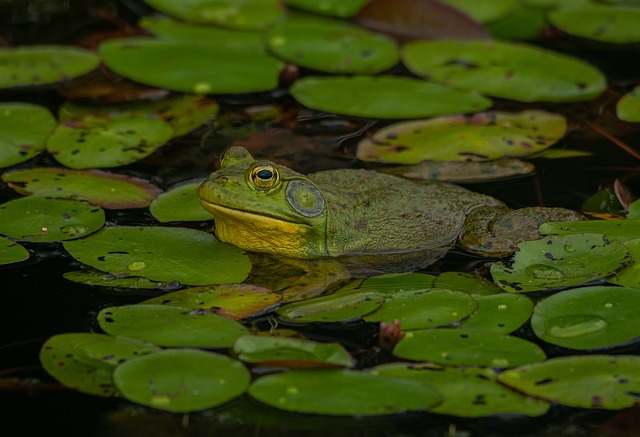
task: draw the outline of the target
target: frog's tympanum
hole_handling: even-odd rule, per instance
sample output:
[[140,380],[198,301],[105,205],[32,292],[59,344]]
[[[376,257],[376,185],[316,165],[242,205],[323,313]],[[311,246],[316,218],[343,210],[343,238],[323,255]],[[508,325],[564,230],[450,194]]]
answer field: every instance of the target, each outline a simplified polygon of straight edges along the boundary
[[380,264],[390,257],[402,258],[407,254],[420,253],[430,263],[441,257],[454,245],[472,253],[495,257],[510,254],[521,240],[538,238],[537,228],[545,221],[567,221],[581,219],[579,214],[566,209],[537,207],[511,210],[498,200],[451,184],[437,183],[425,184],[363,169],[349,169],[333,170],[304,175],[266,160],[255,160],[243,147],[232,147],[225,152],[220,167],[198,189],[202,205],[215,218],[215,233],[219,240],[230,243],[250,252],[266,253],[278,258],[301,259],[341,259],[348,264]]

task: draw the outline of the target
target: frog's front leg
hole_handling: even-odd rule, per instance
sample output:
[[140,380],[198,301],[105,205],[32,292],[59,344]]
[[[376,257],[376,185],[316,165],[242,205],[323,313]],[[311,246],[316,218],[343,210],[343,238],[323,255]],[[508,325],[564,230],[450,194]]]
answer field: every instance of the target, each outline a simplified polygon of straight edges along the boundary
[[547,222],[585,220],[584,216],[576,212],[564,208],[534,207],[523,208],[516,210],[483,206],[475,209],[468,214],[458,240],[459,247],[471,253],[492,257],[500,257],[508,255],[515,251],[517,244],[526,240],[534,240],[540,238],[538,229],[541,224]]

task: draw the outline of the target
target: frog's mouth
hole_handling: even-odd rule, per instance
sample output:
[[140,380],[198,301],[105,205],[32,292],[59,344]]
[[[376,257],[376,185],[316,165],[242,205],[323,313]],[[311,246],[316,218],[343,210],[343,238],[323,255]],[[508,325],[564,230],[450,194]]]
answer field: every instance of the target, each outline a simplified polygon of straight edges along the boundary
[[211,214],[216,219],[225,220],[225,218],[231,218],[238,221],[244,221],[256,224],[266,220],[276,222],[290,223],[291,224],[302,225],[298,223],[280,218],[264,214],[258,214],[239,209],[225,207],[199,199],[203,208]]

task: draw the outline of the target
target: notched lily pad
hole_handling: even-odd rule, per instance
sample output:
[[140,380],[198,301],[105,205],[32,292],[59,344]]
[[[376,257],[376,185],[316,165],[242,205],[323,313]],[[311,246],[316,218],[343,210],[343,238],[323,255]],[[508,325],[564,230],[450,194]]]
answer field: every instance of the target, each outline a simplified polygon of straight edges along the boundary
[[48,339],[41,348],[40,355],[40,361],[44,369],[53,377],[67,387],[86,393],[99,396],[115,396],[117,392],[112,380],[112,374],[115,367],[122,362],[160,351],[159,347],[143,341],[125,337],[114,337],[102,334],[86,333],[66,333],[56,335]]
[[469,116],[458,115],[392,124],[377,131],[374,135],[359,142],[356,154],[357,158],[364,161],[403,164],[415,164],[424,161],[477,161],[490,160],[504,157],[527,156],[550,147],[565,135],[567,127],[566,119],[562,115],[536,110],[528,110],[520,113],[492,112],[479,113]]
[[105,215],[103,209],[84,200],[78,200],[67,197],[62,193],[52,193],[15,199],[0,205],[0,234],[20,240],[38,242],[45,242],[71,240],[87,236],[101,228],[105,222]]
[[16,263],[28,259],[30,255],[27,249],[26,249],[18,243],[10,240],[6,238],[0,236],[0,265]]
[[17,192],[23,195],[32,195],[62,191],[79,195],[97,205],[110,209],[143,208],[149,206],[150,202],[161,193],[161,189],[143,179],[97,170],[73,170],[47,167],[49,168],[34,168],[3,173],[1,179]]
[[352,367],[353,363],[350,354],[338,343],[322,343],[292,338],[247,335],[237,339],[233,346],[233,351],[239,359],[245,362],[277,367],[296,368]]
[[627,44],[640,42],[640,29],[638,25],[640,18],[640,9],[632,7],[586,7],[582,8],[569,8],[553,11],[548,16],[550,23],[554,26],[571,35],[598,41],[620,44]]
[[619,240],[608,241],[602,234],[592,234],[586,233],[560,236],[548,236],[538,240],[521,242],[511,261],[494,263],[491,267],[491,273],[495,282],[503,289],[510,292],[527,292],[560,287],[567,287],[585,283],[611,275],[625,266],[630,262],[630,254]]
[[145,340],[164,347],[205,347],[214,348],[231,347],[237,338],[249,333],[245,327],[234,320],[218,315],[206,310],[192,310],[162,305],[128,305],[104,308],[97,316],[100,327],[106,332],[112,335],[121,335]]
[[186,285],[204,285],[242,282],[246,278],[251,266],[247,256],[239,249],[234,246],[218,242],[211,234],[187,228],[114,226],[106,228],[88,238],[65,243],[64,248],[77,260],[98,269],[120,277],[129,276],[142,276],[155,281],[166,282],[176,281]]
[[385,294],[372,291],[366,291],[355,290],[351,291],[340,292],[325,296],[319,297],[285,305],[277,310],[277,314],[288,321],[293,321],[302,323],[313,322],[342,322],[358,320],[363,316],[374,311],[382,305],[385,300]]
[[162,194],[151,203],[150,208],[151,214],[159,221],[163,223],[175,221],[203,221],[212,220],[212,215],[202,208],[197,194],[197,190],[202,181],[181,184],[173,188]]
[[190,412],[214,407],[225,403],[242,394],[248,387],[250,380],[250,373],[241,363],[226,356],[214,353],[197,350],[182,349],[178,350],[168,350],[127,362],[117,367],[113,375],[114,382],[123,396],[132,402],[172,412]]
[[129,164],[148,156],[172,138],[173,130],[170,125],[163,120],[150,118],[134,114],[130,115],[96,116],[89,115],[77,120],[69,121],[61,124],[49,138],[47,142],[47,150],[53,155],[56,160],[67,167],[78,169],[114,167]]
[[545,399],[573,407],[615,410],[636,406],[640,389],[640,358],[635,356],[590,355],[554,358],[541,363],[537,363],[507,370],[498,377],[500,382],[528,395]]
[[46,140],[57,126],[57,122],[50,112],[45,107],[23,103],[0,103],[0,131],[2,135],[0,139],[0,168],[8,167],[25,161],[35,156],[44,150]]

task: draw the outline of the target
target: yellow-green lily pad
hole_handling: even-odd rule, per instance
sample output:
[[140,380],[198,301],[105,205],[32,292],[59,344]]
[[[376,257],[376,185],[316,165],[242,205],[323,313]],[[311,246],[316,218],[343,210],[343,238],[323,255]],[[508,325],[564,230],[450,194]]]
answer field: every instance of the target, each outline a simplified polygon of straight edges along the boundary
[[424,161],[477,161],[490,160],[504,157],[527,156],[550,147],[565,135],[567,127],[566,119],[562,115],[536,110],[528,110],[520,113],[492,112],[477,113],[471,116],[446,116],[429,119],[396,123],[385,127],[359,142],[356,154],[357,158],[364,161],[403,164],[415,164]]
[[38,242],[62,241],[76,239],[86,236],[102,228],[105,222],[105,215],[103,209],[86,201],[73,199],[56,193],[38,195],[15,199],[0,205],[0,234],[19,240]]
[[30,255],[28,250],[26,249],[18,243],[8,239],[0,236],[0,265],[10,264],[20,262],[28,259]]
[[47,139],[47,149],[57,161],[69,168],[78,169],[114,167],[129,164],[148,156],[172,138],[173,130],[169,124],[163,120],[150,118],[143,116],[132,114],[130,115],[96,116],[88,115],[80,119],[65,122],[59,125],[55,132]]
[[574,356],[554,358],[541,363],[536,363],[507,370],[497,377],[500,382],[525,394],[574,407],[616,410],[636,406],[640,390],[640,358],[636,356],[589,355],[587,356]]
[[606,348],[628,343],[640,337],[640,321],[637,316],[640,311],[640,289],[609,286],[594,286],[566,290],[555,294],[537,303],[531,321],[532,328],[538,337],[549,343],[572,349],[587,350]]
[[108,209],[143,208],[149,206],[150,202],[160,194],[162,190],[149,182],[135,177],[122,175],[99,170],[74,170],[59,168],[47,167],[12,171],[2,174],[2,180],[17,192],[23,195],[34,195],[52,192],[62,192],[74,193],[96,204]]
[[90,237],[64,243],[64,247],[75,259],[97,269],[119,276],[141,276],[156,281],[166,282],[177,281],[185,285],[204,285],[242,282],[246,278],[251,266],[247,256],[238,247],[218,242],[211,234],[193,229],[172,227],[155,227],[111,226],[103,229]]
[[545,401],[524,395],[497,382],[497,373],[491,369],[480,367],[443,367],[432,364],[413,364],[395,363],[375,367],[369,372],[376,375],[406,379],[422,383],[430,389],[435,389],[443,395],[443,402],[431,408],[430,412],[455,416],[472,418],[496,415],[523,415],[535,417],[543,415],[548,411],[550,404]]
[[197,194],[197,190],[202,181],[200,181],[180,184],[163,193],[150,204],[150,212],[157,220],[163,223],[177,221],[204,221],[211,220],[213,216],[203,209]]
[[361,76],[343,77],[339,76],[327,77],[318,77],[310,76],[297,80],[290,90],[294,98],[302,104],[312,109],[351,116],[392,119],[417,118],[448,114],[475,112],[486,109],[492,105],[491,101],[475,93],[462,92],[443,86],[407,77],[379,76],[375,77]]
[[[362,281],[356,288],[361,291],[372,291],[393,294],[402,291],[422,291],[432,289],[436,276],[422,273],[391,273],[367,278]],[[350,285],[346,285],[342,290],[350,287]]]
[[44,343],[40,351],[40,361],[44,369],[53,377],[67,387],[89,394],[108,397],[118,394],[112,379],[113,369],[120,363],[160,351],[160,348],[150,343],[128,337],[115,337],[102,334],[88,333],[66,333],[53,336]]
[[433,40],[412,42],[404,45],[401,55],[405,64],[413,73],[431,80],[463,90],[526,102],[542,101],[561,102],[588,100],[595,98],[606,88],[606,80],[603,74],[593,66],[579,59],[537,47],[500,41],[466,40]]
[[640,122],[640,86],[637,86],[620,98],[616,105],[616,113],[618,118],[624,121],[631,122]]
[[243,335],[249,334],[247,328],[235,321],[205,310],[192,310],[162,305],[139,304],[105,308],[100,311],[97,318],[101,328],[110,335],[121,335],[144,340],[165,347],[201,347],[216,348],[231,347],[236,339]]
[[500,368],[513,367],[528,363],[541,361],[546,358],[545,353],[538,345],[520,338],[503,334],[457,329],[438,328],[406,332],[404,336],[393,350],[393,354],[400,358],[418,361],[429,361],[448,366],[486,366]]
[[303,323],[312,322],[344,322],[358,320],[363,316],[372,312],[379,308],[385,300],[385,295],[381,293],[370,291],[351,290],[351,291],[338,292],[330,295],[310,299],[285,305],[277,310],[277,314],[286,320]]
[[304,413],[343,416],[358,416],[400,413],[405,411],[424,410],[441,402],[441,397],[435,390],[427,388],[422,384],[404,379],[379,376],[347,370],[299,370],[264,376],[253,382],[248,392],[255,399],[270,406],[283,410]]
[[534,164],[518,159],[511,159],[503,158],[489,161],[426,161],[413,165],[401,165],[389,168],[385,167],[377,170],[382,172],[413,179],[433,181],[443,181],[457,183],[469,183],[491,181],[532,173],[535,169]]
[[286,4],[312,13],[339,17],[344,18],[350,17],[356,14],[369,0],[325,0],[321,1],[313,0],[285,0]]
[[510,292],[528,292],[552,288],[573,286],[585,283],[611,275],[627,265],[631,259],[629,252],[619,240],[610,241],[601,234],[586,233],[558,236],[547,236],[538,240],[521,242],[511,261],[493,263],[491,273],[495,282],[503,289]]
[[3,135],[0,139],[0,168],[8,167],[25,161],[35,156],[44,150],[46,140],[57,126],[57,122],[50,112],[45,107],[23,103],[0,103],[0,131]]
[[587,7],[583,8],[571,8],[552,11],[548,16],[550,23],[557,28],[571,35],[598,41],[620,44],[627,44],[640,42],[640,28],[637,24],[640,20],[640,9],[633,7]]
[[174,349],[164,351],[124,363],[115,369],[113,379],[117,388],[124,398],[136,403],[163,410],[182,413],[196,411],[221,405],[241,395],[249,385],[251,373],[238,361],[217,353],[186,349]]
[[0,71],[0,88],[7,88],[33,85],[50,84],[69,79],[89,72],[98,66],[100,62],[98,56],[89,50],[67,46],[29,46],[13,48],[0,48],[0,63],[3,67]]

